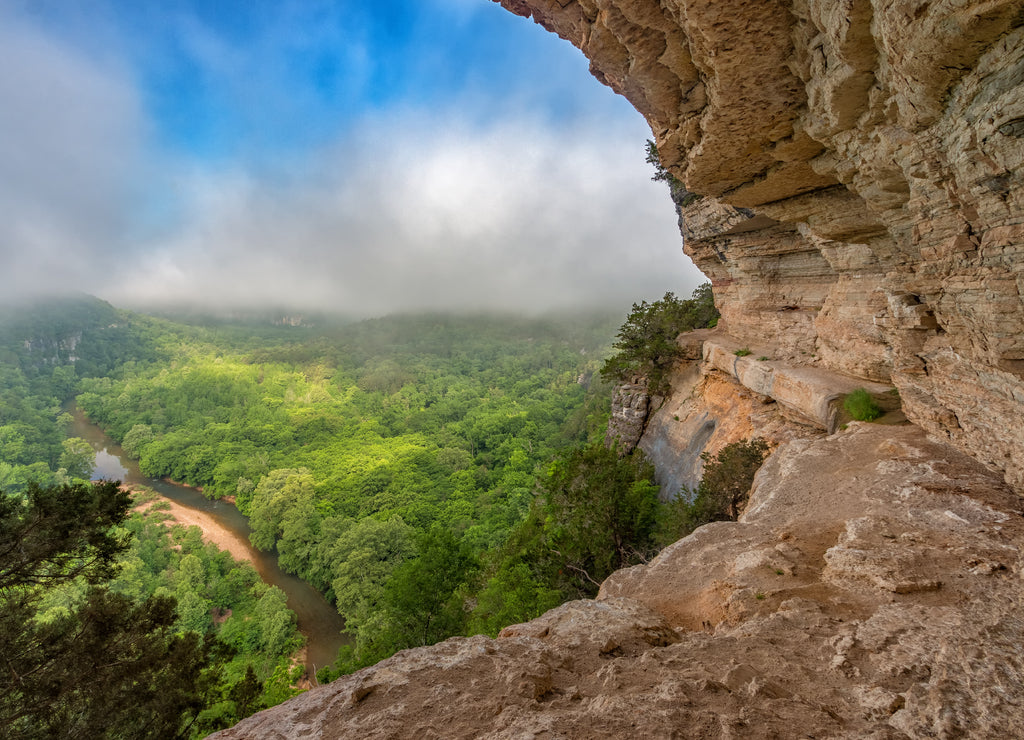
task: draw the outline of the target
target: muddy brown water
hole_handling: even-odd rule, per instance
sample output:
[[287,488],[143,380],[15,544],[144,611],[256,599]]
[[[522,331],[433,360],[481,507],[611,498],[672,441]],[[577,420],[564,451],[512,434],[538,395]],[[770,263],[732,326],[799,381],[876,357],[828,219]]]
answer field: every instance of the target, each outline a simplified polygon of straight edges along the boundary
[[276,554],[261,552],[249,544],[250,527],[247,518],[231,503],[209,499],[195,489],[142,475],[136,461],[129,459],[122,449],[97,426],[89,421],[77,407],[73,406],[68,409],[73,419],[68,435],[86,439],[96,452],[96,463],[92,479],[118,480],[126,484],[144,485],[182,506],[207,515],[227,531],[234,534],[244,543],[254,567],[265,583],[281,588],[286,595],[288,607],[296,613],[299,631],[306,637],[306,668],[311,677],[317,669],[333,663],[341,646],[351,643],[351,639],[344,631],[344,620],[317,590],[296,576],[286,573],[280,568]]

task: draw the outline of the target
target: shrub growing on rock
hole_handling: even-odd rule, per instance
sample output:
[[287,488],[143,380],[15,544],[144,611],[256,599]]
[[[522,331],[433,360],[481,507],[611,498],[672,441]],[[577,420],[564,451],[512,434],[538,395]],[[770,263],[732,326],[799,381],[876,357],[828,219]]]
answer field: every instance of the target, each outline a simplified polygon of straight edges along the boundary
[[703,477],[691,500],[684,495],[664,505],[659,540],[663,546],[689,534],[702,525],[716,521],[734,521],[745,508],[754,477],[768,453],[768,445],[762,438],[732,443],[722,448],[714,457],[705,452],[701,456],[705,463]]
[[651,179],[655,181],[666,182],[669,186],[672,199],[678,210],[696,202],[702,198],[699,194],[688,191],[683,183],[663,166],[656,144],[649,139],[646,143],[646,161],[654,167],[655,173]]
[[872,421],[882,416],[884,412],[873,399],[864,388],[857,388],[846,397],[843,405],[845,410],[854,420],[861,421]]

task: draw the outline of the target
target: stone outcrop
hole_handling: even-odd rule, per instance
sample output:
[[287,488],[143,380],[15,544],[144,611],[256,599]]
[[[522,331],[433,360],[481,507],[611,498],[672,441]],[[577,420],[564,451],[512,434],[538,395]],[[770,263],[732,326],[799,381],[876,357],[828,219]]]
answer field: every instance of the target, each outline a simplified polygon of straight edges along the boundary
[[859,387],[867,391],[886,413],[881,423],[901,423],[907,421],[900,409],[900,398],[893,387],[793,361],[785,343],[746,345],[719,329],[689,332],[678,337],[682,355],[669,379],[673,392],[666,398],[648,396],[640,380],[615,387],[606,442],[627,453],[638,446],[654,464],[663,499],[669,499],[697,488],[703,471],[703,454],[713,455],[730,443],[761,437],[772,449],[786,441],[832,433],[851,418],[842,406],[847,395]]
[[[610,417],[607,425],[606,442],[608,446],[617,445],[620,454],[629,454],[640,444],[647,430],[648,423],[669,399],[649,392],[646,378],[639,376],[615,386],[612,393]],[[698,330],[681,335],[677,340],[680,352],[678,357],[680,365],[670,383],[673,396],[690,394],[692,384],[686,376],[680,376],[679,372],[693,367],[702,357],[704,340],[712,333],[708,330]]]
[[864,388],[869,394],[880,395],[895,390],[886,385],[858,379],[828,370],[781,362],[762,352],[771,352],[771,348],[744,345],[725,335],[719,335],[704,343],[704,360],[706,365],[733,378],[744,387],[778,403],[791,415],[803,423],[808,423],[825,432],[834,433],[840,424],[842,402],[845,396],[858,388]]
[[712,280],[725,327],[742,343],[782,342],[795,360],[864,379],[897,385],[910,419],[1006,473],[1010,482],[1024,485],[1024,384],[1024,186],[1024,14],[1019,0],[951,0],[947,2],[852,0],[498,0],[509,10],[530,17],[582,49],[597,77],[630,100],[650,123],[664,165],[702,198],[681,209],[686,251]]
[[614,388],[606,438],[607,445],[617,444],[621,454],[629,454],[635,449],[643,434],[651,411],[652,399],[642,378],[632,382],[619,384]]
[[747,511],[739,522],[712,523],[666,549],[652,563],[617,572],[603,584],[598,600],[567,603],[528,623],[506,628],[496,640],[476,635],[407,651],[243,721],[217,738],[421,738],[825,737],[840,738],[1011,737],[1024,726],[1024,662],[1019,647],[1024,639],[1021,502],[997,474],[947,445],[928,441],[918,427],[855,424],[834,436],[795,440],[779,448],[758,475]]

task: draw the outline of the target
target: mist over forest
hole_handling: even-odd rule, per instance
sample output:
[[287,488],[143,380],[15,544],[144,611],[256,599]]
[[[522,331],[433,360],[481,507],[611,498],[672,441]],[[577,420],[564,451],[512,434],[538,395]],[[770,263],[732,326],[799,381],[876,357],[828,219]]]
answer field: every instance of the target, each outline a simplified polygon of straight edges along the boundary
[[100,1],[87,14],[68,10],[63,3],[0,1],[0,94],[5,99],[0,135],[0,291],[5,299],[78,290],[139,310],[187,306],[218,310],[253,310],[268,305],[365,317],[399,312],[487,310],[538,313],[566,308],[627,307],[636,299],[654,300],[670,289],[686,295],[702,279],[681,252],[675,212],[644,162],[644,142],[651,134],[635,110],[593,79],[572,47],[489,3],[401,2],[374,10],[322,3],[282,3],[260,12],[244,4],[204,4],[181,0],[159,11]]

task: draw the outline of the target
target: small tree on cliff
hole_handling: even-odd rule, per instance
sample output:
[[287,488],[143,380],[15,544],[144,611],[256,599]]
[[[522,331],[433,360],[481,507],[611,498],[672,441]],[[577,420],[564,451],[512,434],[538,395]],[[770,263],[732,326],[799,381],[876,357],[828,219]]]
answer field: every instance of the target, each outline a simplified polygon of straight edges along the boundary
[[642,562],[654,552],[654,535],[658,505],[658,487],[654,480],[654,468],[639,451],[621,458],[616,450],[599,443],[571,451],[553,463],[547,476],[540,480],[544,504],[544,544],[558,567],[563,590],[570,595],[574,589],[580,597],[593,595],[601,581],[617,569]]
[[724,446],[714,458],[705,452],[701,457],[705,464],[702,478],[695,503],[699,500],[703,505],[698,513],[708,521],[728,520],[735,521],[746,505],[754,476],[761,466],[768,452],[768,445],[762,438],[734,443]]
[[627,382],[638,376],[646,379],[648,393],[665,396],[670,390],[668,376],[674,364],[683,354],[676,340],[680,333],[715,325],[719,315],[715,307],[710,283],[705,283],[694,290],[690,299],[679,299],[670,291],[662,299],[649,304],[645,301],[633,305],[632,310],[619,332],[614,347],[618,351],[605,362],[601,370],[602,377],[615,382]]
[[659,535],[660,544],[667,545],[692,532],[705,524],[717,521],[735,521],[745,508],[754,477],[768,453],[768,445],[762,438],[732,443],[722,448],[714,457],[705,452],[700,456],[705,464],[702,479],[691,501],[683,496],[665,505]]
[[678,209],[690,204],[701,198],[698,194],[688,191],[682,181],[665,168],[661,161],[659,152],[655,143],[647,139],[646,146],[646,161],[654,167],[655,173],[651,179],[658,182],[666,182],[669,186],[672,199]]

